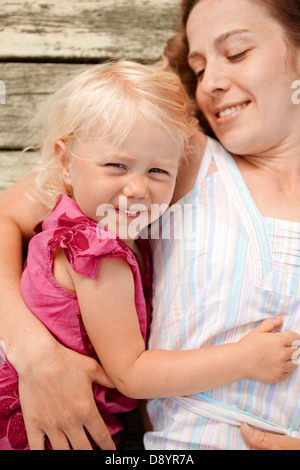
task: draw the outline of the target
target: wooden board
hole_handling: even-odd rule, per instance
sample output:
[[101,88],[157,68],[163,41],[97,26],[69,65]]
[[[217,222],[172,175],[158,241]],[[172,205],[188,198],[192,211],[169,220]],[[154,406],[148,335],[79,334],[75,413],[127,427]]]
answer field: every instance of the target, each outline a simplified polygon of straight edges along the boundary
[[8,59],[17,61],[21,58],[42,60],[57,59],[68,61],[92,59],[97,60],[112,57],[124,57],[140,60],[152,60],[160,57],[166,41],[173,33],[178,16],[178,0],[91,0],[87,1],[77,0],[46,1],[42,0],[1,0],[0,9],[1,26],[0,31],[0,57],[4,60]]
[[38,144],[36,140],[31,141],[30,134],[35,134],[35,129],[29,125],[36,109],[41,102],[45,101],[48,96],[58,89],[61,84],[69,79],[72,74],[85,68],[92,67],[88,64],[81,64],[25,63],[5,63],[0,65],[0,77],[5,82],[6,88],[6,103],[0,106],[0,148],[9,149],[19,149],[29,145],[33,145]]
[[0,151],[0,192],[12,184],[33,169],[38,162],[40,157],[37,152],[27,152],[23,154],[21,152],[5,151]]

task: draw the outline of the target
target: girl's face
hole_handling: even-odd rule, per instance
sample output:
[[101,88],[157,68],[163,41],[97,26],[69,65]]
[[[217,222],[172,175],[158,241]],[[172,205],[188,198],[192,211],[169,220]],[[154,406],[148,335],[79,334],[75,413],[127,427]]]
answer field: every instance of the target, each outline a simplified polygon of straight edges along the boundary
[[296,61],[291,58],[290,50],[281,25],[275,21],[261,5],[249,0],[201,0],[191,12],[187,26],[187,35],[190,49],[188,62],[198,78],[196,96],[197,102],[217,137],[230,152],[242,155],[272,154],[272,149],[285,148],[290,144],[299,143],[300,106],[292,103],[293,92],[292,85],[294,81],[300,78],[300,52],[296,51]]
[[109,145],[103,145],[103,141],[94,140],[89,143],[81,143],[77,140],[69,151],[62,141],[56,142],[56,155],[60,160],[65,181],[72,189],[73,197],[85,215],[91,219],[104,225],[123,239],[134,239],[142,229],[159,216],[159,206],[165,204],[164,211],[171,200],[174,189],[180,157],[178,147],[162,129],[141,119],[118,149],[114,149]]

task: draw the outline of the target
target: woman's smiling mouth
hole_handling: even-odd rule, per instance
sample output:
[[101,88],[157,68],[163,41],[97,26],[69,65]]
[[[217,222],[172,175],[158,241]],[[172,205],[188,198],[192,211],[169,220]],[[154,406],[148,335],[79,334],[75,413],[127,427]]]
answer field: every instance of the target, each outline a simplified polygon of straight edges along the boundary
[[250,103],[250,101],[248,101],[243,103],[235,105],[231,105],[220,107],[215,113],[216,119],[217,117],[217,122],[220,124],[230,121],[236,114],[244,110]]

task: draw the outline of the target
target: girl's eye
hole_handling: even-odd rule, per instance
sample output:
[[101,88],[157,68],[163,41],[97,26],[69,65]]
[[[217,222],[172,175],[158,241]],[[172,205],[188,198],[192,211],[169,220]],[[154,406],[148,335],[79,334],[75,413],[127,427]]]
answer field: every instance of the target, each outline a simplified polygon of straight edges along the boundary
[[243,52],[229,56],[228,59],[228,60],[233,61],[238,61],[238,60],[243,58],[247,53],[249,51],[243,51]]
[[167,174],[167,172],[165,170],[157,168],[153,168],[149,170],[149,172],[161,174]]
[[126,169],[125,165],[120,163],[110,163],[106,164],[106,166],[111,167],[123,169]]

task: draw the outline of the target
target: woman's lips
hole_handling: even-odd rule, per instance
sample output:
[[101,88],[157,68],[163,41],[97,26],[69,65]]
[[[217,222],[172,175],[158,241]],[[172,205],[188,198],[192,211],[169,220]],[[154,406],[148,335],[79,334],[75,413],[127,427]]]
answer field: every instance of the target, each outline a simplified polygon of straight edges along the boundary
[[218,108],[215,112],[214,114],[216,118],[216,123],[221,124],[229,122],[236,118],[245,108],[247,108],[250,103],[250,101],[245,101],[247,102],[243,102],[236,104],[223,106]]

